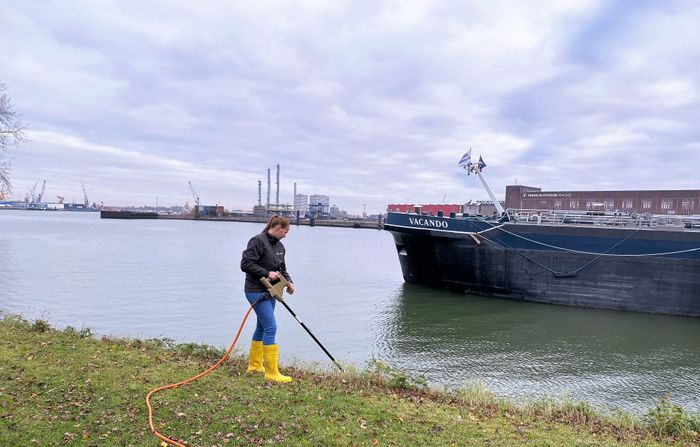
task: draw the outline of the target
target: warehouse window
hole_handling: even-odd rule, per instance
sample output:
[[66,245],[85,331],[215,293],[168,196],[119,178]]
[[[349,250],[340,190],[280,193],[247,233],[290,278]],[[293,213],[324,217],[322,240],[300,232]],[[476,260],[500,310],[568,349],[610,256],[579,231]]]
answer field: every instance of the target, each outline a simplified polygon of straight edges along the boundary
[[695,205],[695,201],[692,199],[683,199],[682,204],[682,209],[684,214],[694,214]]
[[622,202],[622,208],[625,209],[632,209],[633,207],[633,200],[631,199],[623,199]]
[[569,208],[572,209],[578,209],[579,205],[579,200],[577,199],[571,199],[569,202]]
[[650,199],[643,199],[642,202],[642,208],[645,209],[651,209],[652,205],[652,200]]
[[668,210],[672,209],[673,204],[672,199],[662,199],[661,204],[661,209],[664,210]]

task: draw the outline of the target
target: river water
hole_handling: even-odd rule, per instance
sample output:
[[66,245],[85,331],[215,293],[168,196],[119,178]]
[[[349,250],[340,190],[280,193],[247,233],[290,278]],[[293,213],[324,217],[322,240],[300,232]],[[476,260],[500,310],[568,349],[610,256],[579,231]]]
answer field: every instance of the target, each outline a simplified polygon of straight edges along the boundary
[[[570,395],[577,399],[643,413],[663,395],[692,411],[700,411],[700,319],[574,308],[484,298],[404,284],[391,234],[379,230],[293,227],[285,240],[287,264],[298,291],[286,301],[337,359],[363,367],[373,357],[416,376],[423,375],[432,386],[460,387],[480,379],[496,394],[515,398]],[[90,327],[96,334],[145,338],[162,337],[228,347],[246,307],[239,261],[249,237],[262,230],[262,224],[223,222],[100,220],[98,213],[5,211],[0,211],[0,311],[47,319],[55,327]],[[284,309],[277,306],[278,341],[283,359],[317,363],[330,369],[328,359]],[[244,348],[255,324],[251,317],[244,330]]]

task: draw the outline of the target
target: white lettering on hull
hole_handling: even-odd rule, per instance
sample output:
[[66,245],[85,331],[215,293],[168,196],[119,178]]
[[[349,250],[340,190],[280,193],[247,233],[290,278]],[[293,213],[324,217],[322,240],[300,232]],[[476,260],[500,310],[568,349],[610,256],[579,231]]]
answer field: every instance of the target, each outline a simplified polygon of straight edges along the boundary
[[434,220],[436,219],[417,218],[409,217],[409,224],[414,225],[425,227],[439,228],[443,228],[448,229],[448,222],[446,221]]

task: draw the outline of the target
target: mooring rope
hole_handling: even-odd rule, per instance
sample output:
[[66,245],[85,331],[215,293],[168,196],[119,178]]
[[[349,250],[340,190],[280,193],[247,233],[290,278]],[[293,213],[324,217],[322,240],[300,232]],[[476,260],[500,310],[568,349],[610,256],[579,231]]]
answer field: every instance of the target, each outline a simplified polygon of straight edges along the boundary
[[[627,257],[663,256],[681,254],[700,251],[700,247],[698,247],[682,250],[653,253],[631,254],[612,254],[608,252],[617,247],[615,246],[603,253],[598,253],[572,249],[558,246],[535,240],[507,230],[503,226],[505,225],[499,225],[476,233],[481,236],[484,232],[497,229],[513,236],[535,244],[558,250],[581,254],[596,256]],[[639,228],[632,235],[637,233],[643,229]],[[623,242],[628,239],[631,235],[621,241]],[[482,220],[484,222],[488,221]]]
[[[643,256],[638,254],[629,255],[615,254],[609,254],[609,252],[620,246],[623,243],[641,231],[641,228],[634,231],[623,239],[619,241],[602,253],[594,253],[568,249],[554,246],[536,241],[514,233],[505,230],[499,226],[491,229],[499,229],[504,232],[534,243],[560,249],[564,251],[572,252],[581,254],[594,255],[595,257],[577,269],[567,272],[563,272],[557,271],[529,256],[505,242],[501,240],[493,240],[485,236],[481,233],[478,233],[481,237],[495,245],[499,245],[515,252],[531,262],[536,264],[553,274],[556,277],[570,277],[575,276],[603,256],[614,256],[618,257],[633,256]],[[682,252],[693,251],[700,250],[700,246],[698,248],[680,251]]]

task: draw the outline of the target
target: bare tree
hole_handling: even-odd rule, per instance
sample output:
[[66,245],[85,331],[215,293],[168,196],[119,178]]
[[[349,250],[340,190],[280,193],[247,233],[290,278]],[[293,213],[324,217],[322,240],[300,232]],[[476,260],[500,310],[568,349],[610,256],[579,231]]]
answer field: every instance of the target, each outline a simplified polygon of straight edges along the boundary
[[21,120],[20,115],[13,110],[10,99],[6,92],[7,87],[4,83],[0,83],[0,199],[7,193],[11,192],[11,184],[9,178],[9,173],[10,163],[8,157],[8,146],[19,143],[24,137],[23,131],[25,127]]

